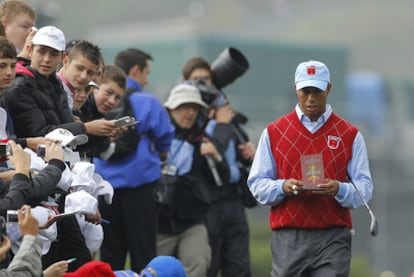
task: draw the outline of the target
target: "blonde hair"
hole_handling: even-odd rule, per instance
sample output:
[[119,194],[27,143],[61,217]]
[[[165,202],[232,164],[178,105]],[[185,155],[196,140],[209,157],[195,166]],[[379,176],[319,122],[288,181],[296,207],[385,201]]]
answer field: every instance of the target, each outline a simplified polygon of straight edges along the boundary
[[4,20],[8,22],[12,22],[17,16],[24,14],[26,14],[33,19],[36,20],[36,13],[34,9],[30,4],[25,1],[21,0],[6,0],[0,4],[0,20]]

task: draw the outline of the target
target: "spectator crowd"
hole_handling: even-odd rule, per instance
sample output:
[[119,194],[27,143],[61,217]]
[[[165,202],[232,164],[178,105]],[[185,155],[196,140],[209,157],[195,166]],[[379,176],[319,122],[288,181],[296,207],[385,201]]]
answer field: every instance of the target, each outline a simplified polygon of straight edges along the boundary
[[101,48],[88,39],[68,40],[59,26],[36,26],[36,10],[25,0],[5,0],[0,5],[0,150],[0,233],[2,237],[0,242],[1,276],[42,276],[49,277],[72,276],[178,276],[200,277],[231,276],[251,276],[249,249],[249,231],[244,207],[256,205],[245,201],[248,190],[246,182],[249,168],[255,154],[255,146],[236,120],[238,115],[216,80],[216,73],[208,61],[201,57],[190,57],[183,67],[181,81],[171,89],[167,101],[163,103],[154,95],[145,90],[152,64],[156,60],[148,52],[132,47],[119,51],[113,61],[105,60]]

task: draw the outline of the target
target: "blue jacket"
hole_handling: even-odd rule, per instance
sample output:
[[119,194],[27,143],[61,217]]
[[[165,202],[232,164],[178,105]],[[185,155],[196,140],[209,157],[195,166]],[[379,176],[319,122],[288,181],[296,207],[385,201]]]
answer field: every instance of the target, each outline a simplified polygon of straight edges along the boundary
[[[129,98],[134,110],[134,118],[140,122],[136,126],[136,131],[141,137],[136,150],[124,157],[114,160],[103,160],[99,158],[94,158],[94,162],[96,170],[104,179],[111,183],[114,188],[133,188],[138,186],[156,181],[160,178],[160,163],[159,152],[168,152],[173,138],[174,129],[170,123],[169,115],[165,109],[156,97],[148,93],[131,93]],[[136,87],[141,90],[141,86],[128,78],[128,87]]]

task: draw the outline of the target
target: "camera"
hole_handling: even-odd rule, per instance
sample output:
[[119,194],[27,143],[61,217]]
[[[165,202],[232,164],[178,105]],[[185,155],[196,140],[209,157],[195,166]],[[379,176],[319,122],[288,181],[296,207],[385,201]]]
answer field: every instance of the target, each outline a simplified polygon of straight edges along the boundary
[[8,210],[7,213],[6,221],[9,222],[18,222],[18,211],[16,210]]
[[11,146],[9,144],[5,143],[0,143],[0,156],[3,157],[7,156],[12,155],[12,153]]
[[118,128],[123,127],[127,127],[136,125],[139,122],[137,121],[136,121],[134,117],[127,116],[123,116],[125,117],[120,118],[115,121],[115,126]]
[[213,75],[213,82],[218,89],[220,89],[226,86],[231,83],[242,75],[247,71],[249,67],[249,63],[245,56],[237,49],[233,47],[230,47],[223,50],[216,59],[212,62],[211,67]]
[[38,157],[44,158],[46,154],[46,146],[43,144],[39,144],[37,148],[37,151],[36,152]]
[[189,83],[197,88],[200,92],[203,101],[208,105],[212,105],[215,100],[219,97],[220,93],[220,91],[213,85],[208,84],[205,79],[201,78],[189,81]]

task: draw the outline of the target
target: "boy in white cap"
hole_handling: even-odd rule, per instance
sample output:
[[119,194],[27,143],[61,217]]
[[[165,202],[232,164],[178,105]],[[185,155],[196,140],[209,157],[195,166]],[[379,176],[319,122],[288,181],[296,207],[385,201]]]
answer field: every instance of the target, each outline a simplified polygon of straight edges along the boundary
[[71,111],[68,107],[65,93],[60,82],[57,78],[55,72],[63,57],[63,52],[65,48],[65,38],[63,32],[59,29],[53,26],[47,26],[40,29],[33,38],[29,53],[31,59],[30,66],[24,67],[17,67],[17,76],[11,87],[2,94],[3,105],[8,111],[13,121],[15,129],[15,133],[17,137],[24,137],[43,136],[59,126],[69,130],[74,134],[84,133],[84,126],[80,123],[74,123]]
[[362,191],[366,202],[372,197],[373,185],[369,168],[367,151],[363,137],[357,128],[335,114],[326,100],[331,91],[330,74],[326,65],[318,61],[308,61],[298,64],[295,75],[295,88],[298,99],[298,103],[293,111],[270,123],[262,133],[251,169],[248,181],[250,189],[261,204],[270,206],[270,225],[273,232],[271,244],[272,254],[272,267],[271,276],[349,276],[351,253],[351,236],[352,222],[350,209],[364,205],[352,183]]
[[118,132],[113,122],[106,120],[97,120],[85,123],[79,122],[75,122],[71,110],[68,105],[67,98],[61,82],[56,75],[56,71],[58,66],[62,61],[65,49],[65,38],[63,32],[59,29],[53,26],[47,26],[39,29],[33,38],[32,45],[29,50],[29,55],[31,59],[30,66],[25,67],[21,66],[16,67],[17,75],[12,87],[3,93],[2,104],[8,111],[13,121],[15,129],[15,133],[17,137],[27,137],[42,136],[57,128],[63,128],[69,130],[72,134],[76,135],[85,133],[100,136],[112,136]]

